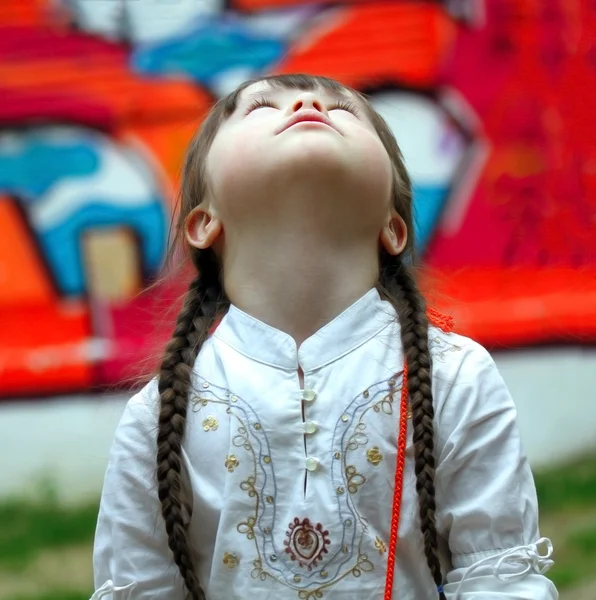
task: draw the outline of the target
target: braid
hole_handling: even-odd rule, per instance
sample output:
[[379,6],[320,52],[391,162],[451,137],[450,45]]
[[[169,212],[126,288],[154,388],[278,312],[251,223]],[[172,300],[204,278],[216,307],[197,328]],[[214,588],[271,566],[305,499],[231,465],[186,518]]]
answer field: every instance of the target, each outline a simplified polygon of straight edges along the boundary
[[203,343],[207,337],[211,325],[225,297],[219,279],[219,268],[212,252],[206,251],[192,256],[198,272],[189,287],[171,339],[166,349],[159,373],[160,410],[157,439],[157,477],[158,493],[168,538],[168,543],[192,600],[204,600],[205,596],[195,571],[187,531],[192,509],[191,498],[184,497],[184,473],[181,459],[182,443],[184,437],[188,399],[194,362]]
[[428,325],[425,302],[409,269],[402,262],[400,258],[383,253],[381,259],[381,271],[380,284],[399,313],[401,328],[401,338],[408,370],[408,392],[412,410],[416,487],[419,500],[419,516],[427,562],[441,599],[445,598],[442,588],[443,581],[438,551],[438,543],[435,516],[436,505],[435,498],[434,413],[431,383],[431,359],[428,346]]

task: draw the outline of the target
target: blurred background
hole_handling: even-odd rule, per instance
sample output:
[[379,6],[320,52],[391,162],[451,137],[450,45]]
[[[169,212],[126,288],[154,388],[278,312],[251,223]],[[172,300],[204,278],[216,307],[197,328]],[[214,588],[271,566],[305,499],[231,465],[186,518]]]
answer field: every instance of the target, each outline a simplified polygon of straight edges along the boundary
[[423,283],[434,307],[454,316],[457,330],[489,347],[516,400],[522,434],[536,478],[542,512],[542,533],[554,539],[557,563],[551,574],[566,600],[596,599],[596,162],[596,3],[585,0],[306,1],[302,0],[0,0],[0,600],[87,600],[92,590],[91,548],[100,489],[113,433],[135,381],[170,334],[174,318],[166,309],[176,304],[185,285],[182,277],[164,280],[145,291],[160,276],[184,149],[212,103],[245,79],[267,73],[300,72],[329,75],[368,94],[397,136],[413,179]]

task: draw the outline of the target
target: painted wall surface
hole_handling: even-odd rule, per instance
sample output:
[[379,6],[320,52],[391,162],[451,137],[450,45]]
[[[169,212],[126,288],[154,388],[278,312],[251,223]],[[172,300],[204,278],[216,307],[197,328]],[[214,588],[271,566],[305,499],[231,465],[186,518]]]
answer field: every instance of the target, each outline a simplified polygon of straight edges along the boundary
[[184,282],[167,280],[143,294],[138,293],[160,275],[181,162],[187,144],[212,103],[245,79],[267,73],[302,72],[330,75],[368,94],[397,136],[413,179],[419,249],[431,277],[426,285],[437,307],[455,316],[457,330],[489,346],[527,346],[552,342],[595,342],[596,334],[596,132],[592,109],[596,104],[596,3],[577,0],[393,1],[357,0],[320,4],[306,0],[176,0],[3,0],[0,4],[0,381],[0,397],[52,395],[116,386],[127,380],[168,335],[173,321],[164,317],[164,309],[178,297]]

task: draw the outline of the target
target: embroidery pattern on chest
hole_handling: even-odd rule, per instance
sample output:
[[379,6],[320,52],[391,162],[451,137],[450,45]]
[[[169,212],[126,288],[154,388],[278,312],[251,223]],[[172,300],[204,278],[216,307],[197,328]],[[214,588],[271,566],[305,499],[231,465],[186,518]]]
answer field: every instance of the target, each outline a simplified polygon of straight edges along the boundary
[[289,523],[277,523],[276,507],[277,491],[274,458],[267,434],[254,408],[245,400],[231,391],[201,379],[199,383],[200,394],[192,398],[193,410],[200,411],[212,403],[224,405],[231,421],[231,445],[224,467],[232,477],[238,464],[250,465],[250,474],[242,477],[238,484],[240,488],[254,504],[251,513],[237,523],[237,532],[255,543],[255,557],[252,561],[251,577],[263,581],[271,579],[295,591],[299,600],[311,600],[324,598],[324,591],[348,576],[359,577],[375,570],[375,565],[368,554],[372,548],[377,557],[384,552],[385,544],[378,538],[369,540],[367,520],[357,509],[353,499],[367,480],[352,462],[358,452],[372,469],[376,467],[383,458],[376,445],[370,444],[365,418],[369,412],[388,416],[397,431],[397,414],[399,410],[399,386],[394,378],[376,383],[355,397],[345,408],[334,427],[330,452],[332,493],[336,501],[337,510],[333,522],[342,526],[330,532],[325,523],[311,522],[308,515],[298,515]]
[[449,342],[446,338],[451,336],[442,332],[429,338],[429,350],[433,359],[443,363],[447,361],[449,352],[450,353],[461,351],[461,347],[453,343]]

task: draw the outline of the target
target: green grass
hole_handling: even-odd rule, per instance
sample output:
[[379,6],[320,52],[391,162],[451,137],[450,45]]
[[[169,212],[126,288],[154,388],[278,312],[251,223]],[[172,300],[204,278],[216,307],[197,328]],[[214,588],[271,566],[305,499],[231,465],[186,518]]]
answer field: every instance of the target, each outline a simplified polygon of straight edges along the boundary
[[571,534],[568,539],[571,546],[579,552],[588,554],[596,557],[596,525],[592,528],[576,532]]
[[594,566],[596,562],[596,456],[592,455],[557,468],[535,474],[535,478],[540,508],[542,530],[543,534],[552,538],[555,550],[554,556],[555,565],[548,574],[560,591],[594,577]]
[[596,503],[596,456],[588,456],[567,465],[550,470],[536,473],[535,478],[541,513],[545,514],[566,509],[590,507]]
[[594,576],[594,566],[596,562],[596,517],[592,525],[585,527],[575,526],[563,536],[553,540],[555,545],[555,565],[548,574],[558,588],[562,589],[589,579]]
[[92,541],[94,533],[99,504],[95,503],[77,507],[65,507],[51,499],[43,503],[39,502],[11,500],[0,504],[0,567],[23,568],[41,551],[50,548],[57,548]]

